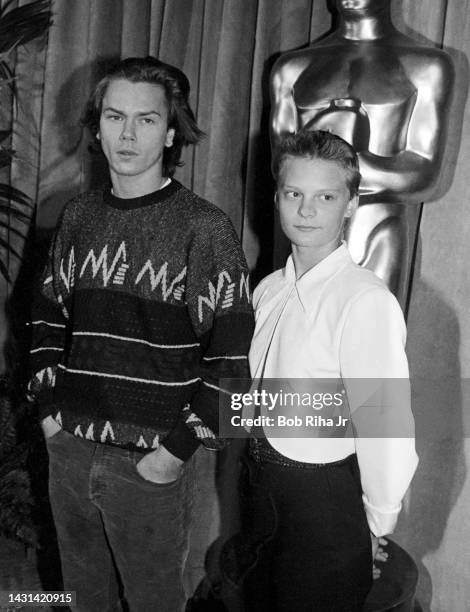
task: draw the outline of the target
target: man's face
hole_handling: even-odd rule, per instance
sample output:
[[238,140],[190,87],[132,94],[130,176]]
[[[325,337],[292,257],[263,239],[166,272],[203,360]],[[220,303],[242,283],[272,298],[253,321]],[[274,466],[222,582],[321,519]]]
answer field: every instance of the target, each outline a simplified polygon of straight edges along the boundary
[[324,257],[337,248],[341,240],[344,219],[352,215],[357,205],[357,197],[350,198],[346,172],[337,162],[309,158],[288,156],[283,161],[280,169],[276,197],[282,229],[294,246],[318,250]]
[[122,180],[126,181],[128,177],[142,184],[148,184],[150,190],[157,189],[160,185],[164,148],[173,145],[174,129],[168,129],[168,107],[163,86],[147,83],[134,83],[120,78],[110,82],[103,98],[98,137],[108,162],[112,179]]

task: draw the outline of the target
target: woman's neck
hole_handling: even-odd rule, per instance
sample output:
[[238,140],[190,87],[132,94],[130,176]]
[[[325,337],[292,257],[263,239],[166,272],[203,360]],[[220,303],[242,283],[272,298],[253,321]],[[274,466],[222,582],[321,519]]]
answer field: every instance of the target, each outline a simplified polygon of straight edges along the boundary
[[336,240],[319,248],[303,247],[292,245],[292,256],[297,280],[299,280],[304,274],[317,265],[337,249],[341,244],[341,240]]

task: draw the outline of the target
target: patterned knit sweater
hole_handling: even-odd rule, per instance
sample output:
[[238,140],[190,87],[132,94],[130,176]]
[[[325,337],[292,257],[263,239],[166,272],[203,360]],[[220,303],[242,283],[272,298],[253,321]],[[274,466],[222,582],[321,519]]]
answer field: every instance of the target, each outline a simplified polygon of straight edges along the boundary
[[41,419],[51,414],[68,432],[93,441],[144,450],[156,448],[160,442],[174,455],[186,460],[202,441],[210,448],[219,448],[223,442],[217,438],[220,378],[248,377],[247,355],[253,329],[253,317],[246,264],[237,236],[228,218],[219,208],[200,198],[174,180],[163,189],[140,198],[120,199],[107,192],[96,191],[74,198],[64,209],[50,250],[48,262],[33,309],[32,371],[36,374]]

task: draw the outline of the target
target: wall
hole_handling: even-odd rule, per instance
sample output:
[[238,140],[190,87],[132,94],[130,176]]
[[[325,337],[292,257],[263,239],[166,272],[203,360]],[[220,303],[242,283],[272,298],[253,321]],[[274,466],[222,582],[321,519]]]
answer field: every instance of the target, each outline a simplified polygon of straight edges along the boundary
[[[443,36],[444,47],[453,57],[456,69],[456,86],[449,139],[442,180],[448,191],[436,201],[424,204],[419,248],[408,320],[408,351],[416,392],[414,407],[417,421],[418,445],[421,461],[411,489],[409,515],[401,520],[397,538],[418,562],[420,573],[419,597],[424,609],[436,612],[459,612],[469,609],[470,587],[468,579],[470,527],[468,516],[470,505],[470,478],[467,467],[470,460],[470,410],[469,378],[470,374],[470,313],[468,307],[470,299],[470,244],[468,237],[470,230],[468,171],[470,160],[470,110],[465,107],[468,87],[468,60],[470,48],[469,2],[447,3]],[[417,20],[424,25],[432,22],[433,14],[431,10],[430,20]],[[414,26],[425,34],[426,27]]]

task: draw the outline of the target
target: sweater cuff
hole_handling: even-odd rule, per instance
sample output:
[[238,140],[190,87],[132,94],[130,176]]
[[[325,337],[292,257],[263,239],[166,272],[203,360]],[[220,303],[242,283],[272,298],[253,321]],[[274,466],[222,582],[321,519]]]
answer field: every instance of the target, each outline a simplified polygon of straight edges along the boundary
[[187,461],[194,453],[200,445],[199,441],[188,428],[184,422],[180,421],[178,424],[160,444],[168,451],[182,461]]
[[40,421],[41,421],[47,417],[53,415],[54,411],[53,399],[54,393],[54,389],[49,387],[44,388],[37,394],[38,412],[38,417]]

